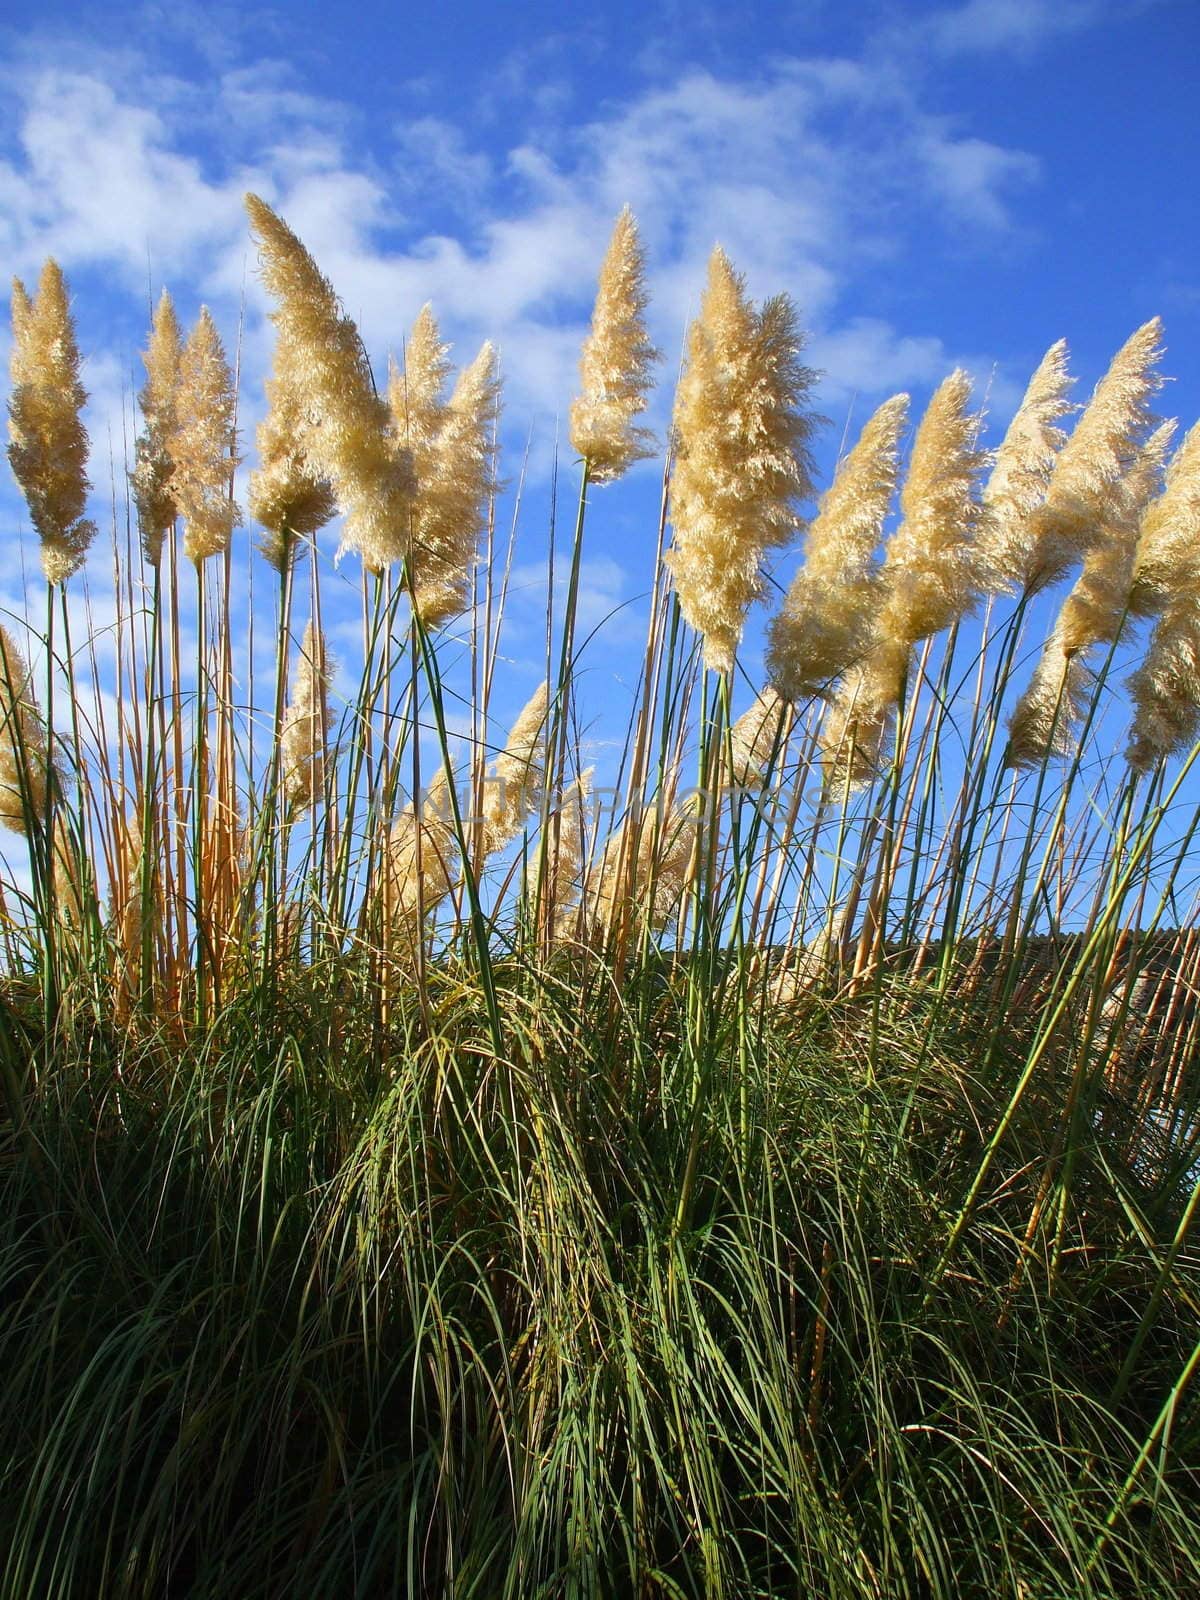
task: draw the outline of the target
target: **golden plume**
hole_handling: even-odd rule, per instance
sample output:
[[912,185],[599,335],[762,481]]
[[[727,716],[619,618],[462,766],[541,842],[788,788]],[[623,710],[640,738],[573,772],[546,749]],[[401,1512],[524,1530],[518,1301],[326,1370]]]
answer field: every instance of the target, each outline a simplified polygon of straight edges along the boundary
[[330,481],[315,467],[309,446],[314,414],[299,380],[296,356],[282,332],[277,337],[272,373],[266,382],[267,410],[255,434],[260,464],[249,476],[248,510],[265,532],[258,549],[281,575],[294,558],[298,540],[312,537],[335,516],[336,506]]
[[786,745],[791,717],[790,705],[769,685],[758,694],[752,705],[733,722],[729,736],[729,774],[733,784],[750,785],[763,778],[768,768],[781,757]]
[[27,834],[30,821],[39,822],[44,816],[47,798],[48,760],[47,732],[32,685],[32,674],[21,652],[7,629],[0,625],[0,823],[14,831]]
[[908,472],[900,497],[902,520],[887,546],[882,572],[883,590],[873,645],[867,657],[844,680],[822,735],[827,774],[831,786],[864,782],[883,761],[893,711],[899,701],[914,645],[956,622],[973,606],[980,583],[978,533],[984,514],[976,494],[976,479],[988,455],[976,446],[981,419],[969,410],[972,383],[966,372],[957,368],[936,390],[917,430]]
[[1057,458],[1067,436],[1058,422],[1074,409],[1068,397],[1074,381],[1068,372],[1068,348],[1065,340],[1059,340],[1049,348],[1033,375],[1002,442],[981,498],[988,515],[981,529],[981,574],[987,593],[1025,589],[1035,564],[1037,529],[1035,515],[1046,501]]
[[384,864],[384,901],[385,921],[392,934],[417,935],[421,916],[427,914],[451,893],[458,876],[462,856],[453,820],[451,794],[452,776],[441,766],[425,795],[406,807],[389,831]]
[[1093,680],[1086,653],[1096,645],[1115,644],[1129,611],[1130,582],[1139,528],[1146,504],[1158,489],[1175,424],[1168,421],[1156,430],[1107,497],[1096,539],[1087,550],[1081,574],[1064,601],[1032,679],[1010,717],[1008,764],[1021,769],[1036,766],[1050,754],[1065,755],[1072,749],[1075,726],[1086,710]]
[[799,359],[803,342],[791,300],[777,295],[756,311],[745,294],[744,281],[719,247],[713,251],[700,313],[689,331],[687,361],[676,396],[674,430],[677,457],[671,486],[671,514],[675,542],[666,557],[685,621],[702,635],[705,665],[724,674],[730,672],[749,606],[762,595],[762,563],[767,551],[789,544],[798,524],[795,502],[811,495],[811,460],[808,443],[818,419],[803,408],[816,377]]
[[328,691],[332,675],[327,659],[324,636],[310,618],[303,635],[292,698],[285,714],[281,732],[282,782],[285,805],[290,816],[318,802],[323,794],[329,721]]
[[1156,624],[1145,659],[1128,683],[1136,709],[1126,759],[1135,771],[1146,771],[1179,750],[1190,748],[1200,734],[1200,582],[1193,578],[1166,606]]
[[648,337],[644,321],[647,304],[644,254],[633,213],[627,205],[617,218],[602,266],[590,331],[584,343],[580,363],[581,391],[570,410],[570,436],[573,449],[586,461],[590,482],[605,483],[621,477],[635,460],[651,455],[656,447],[653,433],[633,421],[646,410],[648,392],[652,384],[651,367],[660,357]]
[[537,851],[531,851],[525,867],[525,893],[532,898],[538,894],[540,881],[540,904],[547,909],[547,923],[557,937],[568,937],[574,930],[579,918],[578,898],[582,880],[588,820],[588,803],[595,768],[587,768],[564,789],[554,819],[556,830],[547,842],[544,868]]
[[32,301],[19,280],[14,280],[12,306],[11,396],[9,402],[9,461],[29,507],[31,522],[40,539],[43,571],[50,584],[64,582],[82,565],[96,528],[84,515],[89,484],[86,475],[88,440],[80,415],[87,397],[79,378],[80,362],[64,279],[54,259],[48,259],[42,269],[36,296]]
[[1167,606],[1181,588],[1194,590],[1200,579],[1200,422],[1192,427],[1173,456],[1162,493],[1149,504],[1143,516],[1134,560],[1129,609],[1138,616],[1154,616]]
[[306,431],[305,446],[315,476],[328,479],[346,519],[339,554],[356,549],[369,569],[378,571],[407,555],[409,520],[414,484],[410,454],[396,437],[385,401],[377,393],[356,326],[344,313],[333,290],[292,230],[260,199],[251,193],[244,200],[259,244],[263,279],[277,306],[271,317],[289,351],[297,384],[311,411],[311,427]]
[[480,537],[487,526],[490,504],[497,487],[494,471],[495,434],[500,402],[500,388],[495,351],[490,343],[485,343],[472,363],[459,376],[429,455],[427,475],[420,480],[413,516],[411,559],[414,607],[427,627],[436,629],[469,606]]
[[807,533],[805,563],[791,584],[781,610],[770,625],[767,670],[779,693],[792,702],[817,694],[827,694],[838,677],[865,656],[873,638],[882,592],[876,555],[899,476],[899,441],[907,423],[909,397],[902,393],[885,402],[867,422],[856,445],[843,460]]
[[207,307],[202,307],[196,324],[188,338],[180,358],[174,429],[170,440],[171,474],[168,487],[184,523],[184,550],[188,558],[198,563],[211,555],[224,552],[241,514],[231,495],[232,475],[239,461],[235,447],[236,398],[233,380],[219,335]]
[[632,807],[606,840],[600,856],[587,874],[583,895],[585,919],[600,936],[607,936],[627,909],[633,923],[658,934],[676,915],[691,878],[700,829],[700,796],[694,795],[682,804],[669,803],[664,794],[656,805]]
[[484,851],[489,855],[503,848],[515,838],[533,808],[544,777],[548,698],[548,683],[543,681],[520,713],[510,733],[505,748],[494,760],[485,788],[484,811]]
[[1026,589],[1033,593],[1059,578],[1086,553],[1096,536],[1110,491],[1134,461],[1152,423],[1150,400],[1163,381],[1155,368],[1162,355],[1160,320],[1156,316],[1136,331],[1118,352],[1057,458],[1044,504],[1033,513],[1029,534]]
[[138,396],[145,426],[136,443],[135,465],[130,477],[144,556],[153,565],[158,565],[165,537],[174,524],[178,511],[172,487],[172,442],[176,427],[176,408],[181,356],[181,336],[178,322],[169,293],[164,289],[154,312],[149,343],[142,357],[148,380]]

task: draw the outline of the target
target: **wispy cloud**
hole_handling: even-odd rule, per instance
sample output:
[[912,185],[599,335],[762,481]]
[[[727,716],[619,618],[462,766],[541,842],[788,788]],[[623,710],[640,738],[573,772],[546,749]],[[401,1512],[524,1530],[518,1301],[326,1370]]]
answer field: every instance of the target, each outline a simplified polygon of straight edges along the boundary
[[969,0],[963,5],[934,12],[917,23],[915,29],[927,47],[944,56],[1002,51],[1028,52],[1054,37],[1090,26],[1107,12],[1104,0]]
[[[302,91],[276,63],[240,64],[217,74],[203,115],[226,130],[201,159],[194,149],[196,88],[148,71],[121,89],[103,73],[28,63],[8,75],[15,137],[0,163],[0,244],[20,271],[52,251],[66,266],[107,270],[126,291],[144,300],[147,278],[188,280],[197,295],[232,304],[243,293],[248,250],[239,197],[254,185],[280,206],[334,281],[374,351],[398,346],[417,308],[432,297],[451,334],[470,347],[486,335],[503,344],[510,402],[518,417],[561,410],[571,396],[576,348],[586,322],[596,266],[614,214],[628,199],[642,219],[651,255],[656,332],[667,351],[676,352],[714,240],[720,239],[760,293],[788,288],[837,350],[838,300],[871,264],[904,253],[906,231],[964,224],[1001,234],[1011,226],[1010,199],[1038,176],[1031,157],[964,134],[921,109],[889,69],[845,60],[792,60],[748,81],[688,70],[582,125],[564,125],[495,157],[448,119],[420,115],[393,128],[390,148],[368,147],[350,110]],[[436,184],[445,230],[429,232],[421,196]],[[888,366],[918,348],[897,334]],[[250,327],[247,366],[254,367],[255,329]]]

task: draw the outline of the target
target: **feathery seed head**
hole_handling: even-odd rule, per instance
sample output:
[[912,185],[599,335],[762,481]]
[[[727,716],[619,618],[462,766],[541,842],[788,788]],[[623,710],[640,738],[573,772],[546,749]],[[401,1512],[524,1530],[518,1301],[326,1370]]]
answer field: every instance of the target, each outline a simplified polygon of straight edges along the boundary
[[1129,608],[1131,579],[1140,524],[1148,501],[1160,488],[1165,461],[1176,426],[1172,420],[1158,427],[1108,494],[1098,531],[1084,558],[1083,570],[1064,602],[1055,628],[1061,645],[1068,654],[1102,643],[1114,643]]
[[297,383],[312,411],[313,423],[305,442],[314,475],[328,480],[346,517],[340,554],[357,549],[368,569],[378,571],[407,555],[409,516],[414,483],[411,455],[395,434],[387,404],[378,396],[357,329],[341,309],[334,292],[294,233],[261,199],[251,194],[244,200],[258,241],[264,282],[277,303],[272,318],[293,359]]
[[1144,772],[1178,751],[1191,748],[1200,734],[1200,608],[1193,588],[1180,598],[1169,602],[1156,624],[1145,659],[1128,683],[1136,708],[1126,759],[1135,771]]
[[909,647],[949,626],[971,608],[979,585],[977,537],[982,511],[976,495],[976,478],[988,455],[976,445],[981,419],[968,409],[972,383],[967,373],[958,368],[943,381],[932,398],[915,436],[908,474],[899,498],[903,520],[887,546],[883,574],[888,590],[880,622],[880,633]]
[[652,381],[651,368],[660,356],[648,338],[644,321],[647,304],[644,253],[633,214],[627,205],[618,217],[601,269],[591,328],[583,347],[580,365],[581,393],[572,404],[570,418],[572,448],[588,463],[590,482],[608,483],[622,476],[634,461],[654,453],[654,434],[633,422],[645,410]]
[[835,800],[870,781],[881,773],[889,754],[894,717],[912,648],[900,638],[881,634],[867,657],[844,676],[821,731],[821,748],[826,792]]
[[388,398],[396,433],[414,453],[414,465],[418,486],[423,480],[421,449],[432,445],[444,421],[446,407],[444,393],[451,369],[448,357],[450,346],[443,342],[430,305],[426,303],[415,321],[405,348],[403,369],[392,363],[390,368]]
[[588,803],[595,768],[588,768],[569,784],[563,792],[557,811],[557,830],[543,868],[536,852],[531,853],[525,867],[525,893],[531,897],[537,895],[540,881],[541,905],[547,908],[549,924],[557,938],[572,934],[579,918],[578,897],[582,879],[588,817]]
[[434,439],[420,447],[418,458],[424,465],[412,516],[411,562],[415,607],[426,627],[437,628],[462,612],[469,603],[480,538],[487,525],[490,504],[497,488],[494,466],[495,436],[500,406],[500,384],[494,347],[486,342],[472,363],[461,372]]
[[390,830],[384,866],[385,907],[394,931],[416,935],[420,913],[431,911],[450,894],[457,878],[461,856],[454,826],[450,790],[454,779],[440,767],[423,801],[407,807]]
[[705,663],[716,672],[729,673],[750,604],[762,595],[762,563],[768,550],[788,544],[798,524],[795,502],[811,495],[811,459],[808,444],[818,419],[804,408],[816,375],[799,361],[803,341],[789,297],[776,295],[756,311],[745,295],[744,282],[718,246],[711,259],[700,314],[689,331],[687,363],[677,391],[674,424],[677,457],[670,494],[674,544],[666,557],[685,620],[702,635]]
[[149,344],[142,357],[148,379],[139,396],[145,427],[136,442],[135,465],[130,477],[137,512],[142,546],[146,559],[154,566],[160,561],[164,539],[174,524],[178,511],[172,487],[173,464],[171,450],[177,423],[177,394],[180,374],[181,333],[170,295],[164,288],[154,313]]
[[907,423],[909,397],[901,393],[884,403],[868,421],[857,443],[842,462],[831,487],[825,492],[807,535],[805,563],[792,582],[780,613],[769,626],[768,674],[783,697],[794,702],[815,694],[828,693],[834,680],[864,656],[871,642],[882,594],[875,555],[899,476],[899,441]]
[[630,811],[608,838],[584,885],[584,903],[588,921],[603,935],[613,927],[623,909],[631,903],[635,921],[642,921],[652,932],[662,932],[677,912],[687,887],[695,855],[699,829],[698,799],[683,805],[636,807]]
[[43,570],[49,583],[63,582],[81,567],[96,527],[83,516],[89,484],[86,475],[88,439],[80,416],[87,397],[79,378],[80,361],[65,283],[58,265],[49,258],[43,267],[36,296],[32,301],[19,281],[14,280],[13,299],[12,391],[9,402],[9,460],[29,507],[31,522],[40,539]]
[[328,691],[332,678],[322,633],[310,619],[303,636],[292,700],[286,711],[281,734],[282,780],[285,803],[290,815],[316,803],[324,788],[325,760],[329,720]]
[[268,407],[256,435],[260,463],[249,479],[249,512],[265,531],[258,548],[276,570],[283,574],[295,556],[298,540],[313,537],[335,515],[336,507],[330,482],[315,467],[309,444],[314,423],[312,410],[299,385],[294,356],[281,335],[277,342],[272,375],[266,381]]
[[1044,504],[1034,512],[1030,531],[1026,589],[1033,593],[1058,579],[1085,554],[1095,536],[1110,491],[1134,459],[1153,422],[1149,404],[1163,381],[1155,369],[1162,355],[1162,324],[1156,316],[1136,331],[1117,354],[1057,457]]
[[730,778],[735,784],[747,785],[762,779],[773,759],[778,760],[785,746],[791,709],[772,687],[766,687],[756,698],[754,702],[730,727],[730,747],[732,755]]
[[515,838],[532,810],[544,777],[548,683],[543,681],[523,709],[513,726],[505,748],[493,761],[485,791],[484,815],[485,819],[484,841],[486,853],[491,854],[503,848]]
[[1086,655],[1094,645],[1115,643],[1129,608],[1130,581],[1139,527],[1145,505],[1160,483],[1175,424],[1170,422],[1161,425],[1139,450],[1101,503],[1099,528],[1085,555],[1082,572],[1064,601],[1030,683],[1010,717],[1008,765],[1019,768],[1035,767],[1050,755],[1067,755],[1072,750],[1076,725],[1086,710],[1094,679]]
[[1082,652],[1066,652],[1056,628],[1048,640],[1028,685],[1008,720],[1009,738],[1007,765],[1021,770],[1038,766],[1051,755],[1066,757],[1073,749],[1073,728],[1086,709],[1092,677]]
[[1068,397],[1074,381],[1068,371],[1068,348],[1065,339],[1052,344],[1033,375],[999,449],[982,497],[988,516],[980,530],[983,573],[988,593],[1024,589],[1034,565],[1036,527],[1033,515],[1045,502],[1058,454],[1067,436],[1058,422],[1073,409]]
[[231,373],[217,329],[207,307],[202,307],[197,323],[188,338],[180,358],[174,429],[170,445],[171,462],[170,492],[184,522],[184,551],[196,563],[225,550],[241,514],[231,495],[232,475],[238,463],[235,445],[236,397]]
[[1186,591],[1200,599],[1200,422],[1192,427],[1173,456],[1162,493],[1152,500],[1144,512],[1134,559],[1130,606],[1135,615],[1148,616],[1162,612],[1177,592]]
[[44,814],[48,773],[48,746],[46,729],[33,689],[31,672],[19,648],[6,628],[0,625],[0,823],[14,831],[26,833],[29,819],[38,819]]

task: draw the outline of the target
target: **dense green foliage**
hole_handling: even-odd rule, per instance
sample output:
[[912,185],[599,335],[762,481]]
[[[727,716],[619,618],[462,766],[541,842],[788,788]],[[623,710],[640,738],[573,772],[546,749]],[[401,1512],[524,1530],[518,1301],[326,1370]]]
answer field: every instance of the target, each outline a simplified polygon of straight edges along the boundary
[[0,1200],[0,1538],[5,1599],[32,1596],[730,1595],[913,1596],[1176,1595],[1200,1589],[1196,1405],[1178,1383],[1196,1353],[1195,1250],[1168,1251],[1190,1197],[1179,1162],[1139,1160],[1117,1098],[1088,1070],[1085,1117],[1064,1121],[1077,1063],[1069,1024],[1045,1053],[965,1214],[987,1143],[1026,1064],[1028,1040],[993,1019],[986,989],[945,991],[900,972],[858,997],[815,996],[782,1012],[756,1007],[751,973],[654,963],[612,985],[600,970],[536,972],[526,961],[495,967],[501,1051],[477,979],[452,964],[398,997],[385,1023],[352,969],[313,970],[293,987],[244,995],[196,1038],[118,1036],[78,1009],[71,1030],[48,1042],[8,1010],[9,1064],[30,1066],[25,1133],[5,1127]]

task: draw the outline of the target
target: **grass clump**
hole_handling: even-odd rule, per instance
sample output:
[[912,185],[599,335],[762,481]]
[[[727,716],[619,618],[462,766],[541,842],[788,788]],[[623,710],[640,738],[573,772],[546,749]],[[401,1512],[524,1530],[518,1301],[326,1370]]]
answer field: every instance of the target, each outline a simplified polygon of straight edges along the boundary
[[[271,683],[257,686],[235,629],[236,395],[210,314],[184,340],[166,298],[155,316],[128,525],[117,554],[115,737],[87,713],[71,606],[86,494],[75,345],[60,274],[48,273],[71,392],[51,405],[32,300],[16,297],[14,463],[32,509],[59,503],[43,633],[0,633],[3,814],[27,855],[6,877],[0,928],[0,1597],[690,1597],[1122,1597],[1200,1593],[1197,981],[1187,631],[1195,433],[1165,467],[1167,433],[1148,414],[1160,328],[1140,329],[1068,436],[1066,346],[1047,355],[993,473],[962,372],[936,391],[904,477],[906,396],[880,409],[825,497],[770,643],[770,676],[740,713],[742,631],[812,482],[810,374],[787,297],[754,306],[718,251],[675,413],[642,654],[606,819],[584,760],[585,641],[576,631],[592,489],[615,481],[650,449],[646,263],[631,214],[617,220],[572,417],[582,482],[572,538],[548,577],[544,660],[507,735],[492,708],[514,551],[497,540],[499,378],[489,345],[451,388],[448,350],[427,307],[382,400],[356,329],[295,234],[251,197],[279,339],[250,497],[270,578]],[[1008,736],[1038,592],[1078,560],[1097,625],[1050,634],[1060,672],[1036,742]],[[319,532],[340,507],[342,545],[361,556],[362,653],[340,678],[326,647]],[[1135,757],[1120,765],[1116,677],[1141,615],[1162,619],[1135,684]]]

